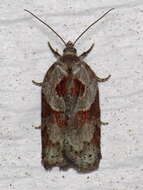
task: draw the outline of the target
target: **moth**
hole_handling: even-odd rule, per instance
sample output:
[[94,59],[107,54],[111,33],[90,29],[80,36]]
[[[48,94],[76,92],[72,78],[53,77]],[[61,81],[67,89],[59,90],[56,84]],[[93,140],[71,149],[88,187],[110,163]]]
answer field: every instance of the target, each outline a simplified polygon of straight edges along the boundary
[[50,45],[48,41],[49,48],[57,60],[49,69],[46,73],[43,82],[40,83],[33,81],[34,84],[42,87],[41,92],[41,130],[42,158],[42,164],[47,171],[56,166],[62,170],[66,170],[71,167],[76,169],[79,172],[89,172],[98,169],[102,157],[101,154],[101,124],[106,124],[102,122],[101,123],[100,114],[99,91],[98,82],[103,82],[108,80],[111,75],[105,78],[99,78],[86,62],[83,59],[90,53],[93,48],[94,44],[86,51],[79,55],[77,55],[77,51],[75,47],[75,44],[88,29],[100,20],[114,8],[112,8],[105,13],[82,32],[74,42],[69,41],[66,43],[60,35],[56,31],[34,14],[27,10],[25,10],[53,31],[61,40],[64,43],[65,47],[62,55]]

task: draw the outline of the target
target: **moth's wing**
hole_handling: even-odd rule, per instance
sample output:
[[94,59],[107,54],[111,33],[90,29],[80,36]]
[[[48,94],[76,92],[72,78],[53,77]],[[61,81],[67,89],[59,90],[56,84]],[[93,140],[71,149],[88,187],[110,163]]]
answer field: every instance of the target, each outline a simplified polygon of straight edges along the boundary
[[[61,73],[58,73],[61,71],[57,71],[56,66],[57,65],[52,65],[52,66],[48,71],[44,79],[41,95],[42,101],[41,110],[41,131],[42,151],[42,163],[45,169],[49,169],[53,167],[54,166],[63,166],[63,167],[67,165],[67,163],[63,156],[63,141],[64,137],[63,136],[63,132],[62,128],[63,128],[65,124],[65,120],[64,115],[62,109],[64,109],[64,104],[62,98],[60,100],[59,98],[55,96],[54,86],[63,77]],[[55,97],[55,99],[52,98]],[[57,105],[60,104],[60,106]]]
[[[88,79],[86,78],[86,74],[84,75],[84,71],[87,72],[86,68],[79,72],[82,73],[83,71],[83,74],[76,79],[79,79],[85,86],[85,91],[87,87],[89,90],[89,96],[93,97],[92,91],[94,87],[94,98],[91,103],[91,99],[89,97],[86,99],[84,98],[85,96],[86,92],[85,92],[84,96],[78,98],[80,99],[78,103],[82,102],[82,97],[85,99],[84,100],[84,110],[82,110],[82,105],[76,105],[77,111],[74,117],[70,120],[68,124],[68,128],[66,132],[65,141],[65,156],[73,165],[78,171],[83,172],[88,172],[96,169],[99,167],[99,163],[101,158],[100,141],[100,115],[99,96],[99,92],[97,83],[95,79],[95,76],[90,68],[89,67],[88,73],[87,75]],[[90,81],[88,85],[88,83],[84,83],[84,81],[88,81],[89,80]],[[95,81],[95,84],[92,83],[92,81]],[[81,91],[80,87],[78,90]],[[84,76],[84,80],[82,77],[83,76]],[[88,101],[90,102],[85,102]],[[87,105],[87,110],[86,108]]]

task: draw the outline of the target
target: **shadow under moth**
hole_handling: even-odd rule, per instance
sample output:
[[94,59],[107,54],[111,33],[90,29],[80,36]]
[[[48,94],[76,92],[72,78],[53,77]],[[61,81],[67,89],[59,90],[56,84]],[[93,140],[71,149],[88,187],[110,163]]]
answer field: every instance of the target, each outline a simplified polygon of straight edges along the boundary
[[79,55],[77,55],[77,51],[75,47],[75,44],[88,29],[100,20],[113,9],[110,9],[83,31],[74,42],[69,41],[66,43],[60,35],[52,28],[38,17],[29,11],[25,10],[49,28],[61,39],[65,46],[62,55],[48,43],[50,49],[57,60],[49,69],[46,73],[43,82],[40,83],[33,81],[34,85],[41,86],[41,102],[42,106],[41,115],[41,132],[42,154],[42,164],[47,171],[53,167],[58,166],[62,170],[66,170],[71,167],[76,169],[79,172],[83,172],[83,173],[92,171],[98,168],[101,158],[101,124],[107,124],[100,121],[100,115],[99,92],[98,86],[98,82],[103,82],[108,80],[110,76],[102,79],[97,76],[86,62],[84,62],[84,58],[88,55],[93,48],[94,44],[86,51]]

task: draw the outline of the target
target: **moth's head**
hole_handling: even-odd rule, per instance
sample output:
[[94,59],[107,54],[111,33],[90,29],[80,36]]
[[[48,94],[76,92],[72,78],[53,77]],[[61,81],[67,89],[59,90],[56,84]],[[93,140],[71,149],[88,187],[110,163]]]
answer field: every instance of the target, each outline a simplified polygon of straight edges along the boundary
[[77,52],[74,46],[74,45],[75,44],[70,41],[69,41],[65,44],[66,46],[63,51],[63,54],[66,55],[76,55]]

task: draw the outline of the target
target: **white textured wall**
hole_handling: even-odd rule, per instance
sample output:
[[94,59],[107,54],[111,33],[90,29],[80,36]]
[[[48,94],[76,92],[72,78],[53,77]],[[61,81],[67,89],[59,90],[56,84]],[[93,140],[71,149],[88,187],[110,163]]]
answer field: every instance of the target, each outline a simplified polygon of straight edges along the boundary
[[[50,0],[0,0],[0,103],[0,190],[94,190],[98,189],[103,190],[143,190],[143,92],[143,4],[142,0]],[[39,16],[61,34],[66,41],[70,40],[74,40],[81,31],[110,8],[116,8],[86,34],[76,45],[79,53],[88,49],[92,42],[95,42],[95,46],[91,53],[86,59],[87,62],[100,77],[105,77],[109,74],[113,75],[108,82],[100,85],[100,97],[102,112],[102,120],[111,123],[107,126],[102,126],[102,152],[103,158],[99,170],[88,174],[78,174],[72,168],[66,172],[62,172],[55,168],[50,172],[46,172],[42,167],[40,163],[41,157],[41,143],[40,130],[35,130],[32,126],[40,125],[40,88],[33,86],[31,81],[33,79],[37,81],[42,81],[45,73],[55,59],[49,50],[47,43],[48,41],[61,52],[64,46],[60,40],[48,29],[23,10],[24,8],[33,12]]]

